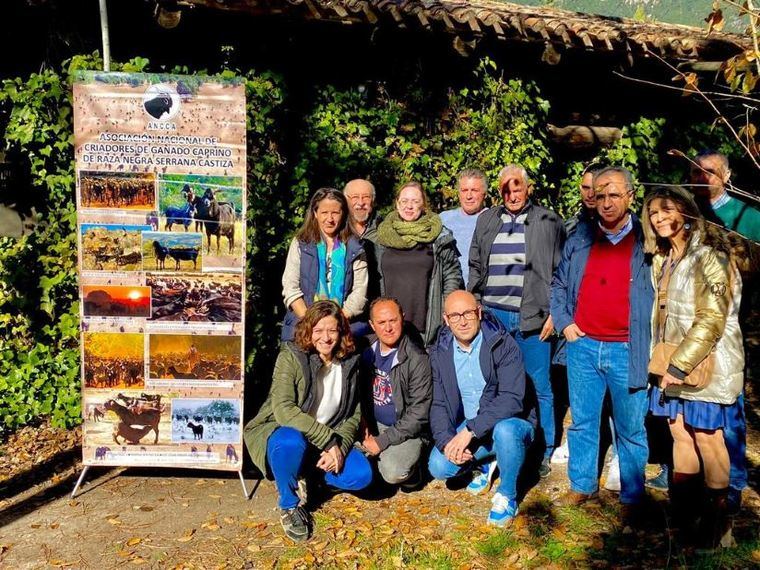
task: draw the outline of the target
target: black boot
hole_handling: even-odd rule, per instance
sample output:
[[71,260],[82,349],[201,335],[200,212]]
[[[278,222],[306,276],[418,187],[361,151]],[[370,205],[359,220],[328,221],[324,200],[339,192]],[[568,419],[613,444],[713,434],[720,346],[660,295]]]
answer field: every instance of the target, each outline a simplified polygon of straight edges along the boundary
[[700,474],[689,474],[674,471],[668,494],[670,501],[670,528],[677,532],[683,542],[694,541],[697,531],[701,506],[703,502],[703,482]]
[[728,506],[727,501],[728,487],[720,489],[705,488],[705,495],[704,510],[700,525],[698,551],[702,553],[708,553],[721,548],[728,548],[736,545],[732,536],[732,521],[728,513]]

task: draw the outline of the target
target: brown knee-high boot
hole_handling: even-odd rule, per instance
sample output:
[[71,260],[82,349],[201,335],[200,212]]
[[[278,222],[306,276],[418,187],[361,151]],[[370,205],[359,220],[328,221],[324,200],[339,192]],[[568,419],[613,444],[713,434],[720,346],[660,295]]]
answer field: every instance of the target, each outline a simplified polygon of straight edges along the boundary
[[728,487],[720,489],[705,488],[705,494],[704,511],[700,522],[699,543],[698,541],[699,551],[708,552],[721,548],[728,548],[735,545],[732,535],[732,521],[728,513],[727,497],[728,493]]
[[672,529],[678,531],[682,538],[688,540],[694,540],[703,501],[703,479],[700,473],[693,474],[674,472],[669,490],[669,495],[671,511],[670,524]]

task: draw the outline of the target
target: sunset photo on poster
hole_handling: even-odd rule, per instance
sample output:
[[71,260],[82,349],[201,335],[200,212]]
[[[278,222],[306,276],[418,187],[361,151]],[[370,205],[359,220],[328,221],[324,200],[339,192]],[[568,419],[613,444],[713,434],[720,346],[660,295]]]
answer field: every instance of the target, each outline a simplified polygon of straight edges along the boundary
[[186,335],[174,334],[151,334],[149,338],[149,356],[150,362],[149,379],[177,379],[192,380],[196,379],[241,381],[241,336]]
[[144,384],[144,335],[137,333],[119,333],[85,332],[83,336],[84,350],[84,372],[86,388],[141,388]]
[[152,309],[151,320],[162,321],[203,322],[241,322],[243,297],[243,277],[239,275],[218,273],[197,275],[180,273],[172,274],[161,274],[147,273],[146,282],[151,289],[152,301]]
[[200,272],[203,266],[202,237],[200,233],[187,233],[153,232],[147,231],[142,233],[142,252],[143,266],[145,270],[166,271],[175,271]]
[[79,175],[80,185],[80,206],[84,208],[142,210],[154,210],[156,206],[156,186],[154,173],[122,173],[81,171]]
[[82,302],[84,317],[149,317],[151,313],[151,287],[133,286],[82,285]]
[[82,250],[82,270],[89,270],[139,271],[142,267],[141,238],[141,232],[150,230],[152,226],[138,225],[110,224],[81,224],[81,230]]

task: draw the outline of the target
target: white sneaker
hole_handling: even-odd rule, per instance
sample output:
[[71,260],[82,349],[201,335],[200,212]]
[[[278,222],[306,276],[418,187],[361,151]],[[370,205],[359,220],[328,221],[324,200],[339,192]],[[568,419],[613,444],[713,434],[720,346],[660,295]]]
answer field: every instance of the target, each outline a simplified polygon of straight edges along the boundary
[[490,489],[493,483],[493,476],[498,463],[494,460],[489,464],[481,466],[480,470],[476,470],[472,480],[465,489],[471,494],[477,495]]
[[552,454],[550,461],[553,464],[564,464],[568,463],[569,457],[569,449],[567,440],[566,439],[560,447],[556,448]]
[[506,497],[497,491],[492,499],[492,506],[487,520],[487,524],[502,527],[510,525],[518,513],[519,509],[516,500]]
[[619,492],[621,489],[620,468],[618,455],[617,455],[610,461],[604,488],[610,491]]

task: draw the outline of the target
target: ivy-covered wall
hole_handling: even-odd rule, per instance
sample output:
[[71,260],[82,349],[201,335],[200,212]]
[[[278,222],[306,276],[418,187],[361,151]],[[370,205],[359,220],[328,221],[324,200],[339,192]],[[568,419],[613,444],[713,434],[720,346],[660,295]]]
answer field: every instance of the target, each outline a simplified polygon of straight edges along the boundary
[[[679,125],[662,118],[644,117],[625,127],[623,139],[613,148],[579,154],[552,148],[546,137],[546,122],[551,102],[543,98],[536,84],[516,78],[506,78],[494,62],[486,59],[474,67],[472,78],[465,87],[413,88],[402,94],[389,95],[382,83],[369,80],[341,85],[315,85],[307,92],[291,93],[288,83],[269,72],[223,70],[224,75],[236,74],[245,78],[247,96],[248,166],[247,371],[247,415],[252,414],[267,392],[282,311],[280,277],[289,238],[301,222],[311,192],[320,186],[340,186],[353,177],[369,177],[376,184],[380,210],[390,207],[392,191],[403,179],[421,180],[437,209],[456,204],[456,174],[465,167],[481,167],[494,182],[499,169],[507,163],[522,163],[536,183],[536,198],[566,216],[574,213],[579,204],[577,181],[584,163],[594,158],[630,167],[643,182],[681,181],[687,165],[666,157],[665,150],[675,147],[688,154],[705,147],[717,148],[735,159],[742,154],[724,133],[708,124]],[[0,237],[0,433],[48,416],[57,425],[71,426],[80,422],[79,337],[70,75],[78,69],[101,69],[97,55],[73,57],[58,71],[49,70],[3,82],[0,91],[0,127],[8,157],[24,170],[17,193],[41,212],[42,223],[35,233],[19,240]],[[124,64],[111,65],[114,71],[150,71],[148,59],[135,58]],[[176,66],[171,73],[206,73]],[[497,198],[496,188],[491,184],[491,199]]]

